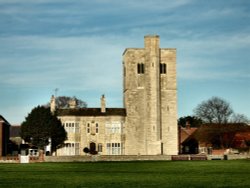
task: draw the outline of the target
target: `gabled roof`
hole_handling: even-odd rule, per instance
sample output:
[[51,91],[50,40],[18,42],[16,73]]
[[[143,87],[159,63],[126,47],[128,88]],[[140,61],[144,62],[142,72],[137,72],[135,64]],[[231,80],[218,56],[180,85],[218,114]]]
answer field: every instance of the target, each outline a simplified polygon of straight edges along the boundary
[[60,116],[126,116],[126,112],[125,108],[106,108],[106,112],[104,113],[101,112],[101,108],[79,108],[77,109],[58,109],[57,111],[57,115]]
[[184,128],[182,127],[180,131],[180,143],[183,143],[184,142],[193,136],[193,135],[198,128],[191,128],[193,127],[189,128]]
[[10,124],[1,114],[0,117],[0,122],[4,122],[6,124],[10,126]]

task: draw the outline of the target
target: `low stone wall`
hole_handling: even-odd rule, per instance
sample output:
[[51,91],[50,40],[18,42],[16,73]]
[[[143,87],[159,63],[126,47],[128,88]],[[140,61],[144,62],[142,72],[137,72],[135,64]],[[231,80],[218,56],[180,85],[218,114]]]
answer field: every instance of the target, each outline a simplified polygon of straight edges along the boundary
[[44,159],[45,162],[86,162],[107,161],[167,161],[171,160],[178,161],[185,161],[190,160],[194,161],[207,160],[227,160],[246,159],[250,159],[250,155],[175,155],[171,156],[167,155],[151,155],[122,155],[118,156],[104,155],[87,155],[83,156],[45,156]]
[[184,161],[191,160],[195,161],[193,160],[197,161],[200,160],[198,161],[203,160],[207,160],[207,156],[205,155],[174,155],[170,157],[172,158],[171,159],[174,161]]
[[250,159],[250,155],[248,154],[249,155],[239,154],[231,154],[224,156],[224,159],[229,160],[246,159]]
[[[46,156],[38,158],[36,157],[30,157],[29,163],[39,162],[86,162],[107,161],[163,161],[176,160],[180,161],[181,160],[229,160],[246,159],[250,159],[250,155],[237,154],[231,155],[232,154],[228,155],[176,155],[172,156],[166,155],[124,155],[117,156],[105,155],[96,155],[74,156]],[[17,155],[16,157],[12,156],[10,157],[0,157],[0,163],[20,163],[20,159]]]
[[[21,163],[21,156],[19,155],[17,156],[3,156],[5,157],[1,156],[0,159],[0,163]],[[28,158],[29,163],[44,162],[44,156],[42,155],[39,157],[29,156],[29,160]]]
[[171,156],[163,155],[150,156],[150,155],[145,156],[143,155],[122,155],[118,156],[102,155],[97,155],[89,156],[91,155],[88,155],[84,156],[45,156],[44,161],[47,162],[86,162],[105,161],[145,161],[149,160],[154,161],[171,160]]
[[206,156],[208,157],[208,160],[231,160],[246,159],[250,159],[250,155],[248,154],[249,155],[243,154],[229,154],[225,155],[210,155]]
[[220,155],[218,154],[216,155],[207,155],[208,160],[223,160],[224,159],[224,155]]

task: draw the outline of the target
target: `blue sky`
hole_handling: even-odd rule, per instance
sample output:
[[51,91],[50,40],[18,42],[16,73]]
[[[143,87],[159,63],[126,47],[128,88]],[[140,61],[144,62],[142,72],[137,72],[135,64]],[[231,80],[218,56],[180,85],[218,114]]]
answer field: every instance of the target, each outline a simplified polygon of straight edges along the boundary
[[193,109],[201,102],[215,96],[221,97],[229,102],[236,113],[244,114],[250,118],[250,1],[244,0],[180,0],[176,1],[170,0],[90,0],[0,0],[0,112],[11,124],[20,124],[35,106],[47,103],[57,87],[58,95],[75,96],[87,102],[89,107],[99,107],[100,96],[105,93],[108,107],[122,107],[122,54],[125,48],[136,47],[142,48],[144,44],[144,36],[150,34],[160,34],[160,47],[165,48],[177,48],[178,106],[179,117],[193,114]]

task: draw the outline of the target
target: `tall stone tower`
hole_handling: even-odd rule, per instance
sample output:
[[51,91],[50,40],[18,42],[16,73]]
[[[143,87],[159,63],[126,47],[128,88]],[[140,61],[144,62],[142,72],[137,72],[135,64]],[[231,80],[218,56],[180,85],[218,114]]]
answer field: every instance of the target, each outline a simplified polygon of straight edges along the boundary
[[159,48],[159,36],[145,36],[144,38],[145,48],[127,48],[123,54],[124,100],[124,106],[127,112],[125,130],[126,137],[125,140],[125,155],[156,155],[160,154],[167,155],[174,155],[178,153],[177,110],[177,96],[176,73],[176,49],[164,48]]

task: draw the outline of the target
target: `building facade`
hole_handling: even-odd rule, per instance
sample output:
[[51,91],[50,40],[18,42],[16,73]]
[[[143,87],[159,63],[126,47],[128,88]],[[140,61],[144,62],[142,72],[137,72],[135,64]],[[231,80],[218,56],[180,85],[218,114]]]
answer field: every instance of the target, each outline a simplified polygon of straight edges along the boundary
[[55,98],[51,98],[51,108],[52,112],[58,110],[58,116],[61,120],[68,134],[68,139],[65,143],[65,146],[57,151],[57,155],[80,155],[84,154],[83,150],[87,148],[93,153],[97,153],[105,155],[174,155],[178,153],[177,105],[176,63],[176,49],[170,48],[159,48],[159,36],[144,36],[145,48],[129,48],[124,51],[123,56],[123,86],[124,108],[106,108],[104,95],[101,99],[101,108],[89,108],[77,109],[74,101],[70,101],[70,109],[56,109]]

